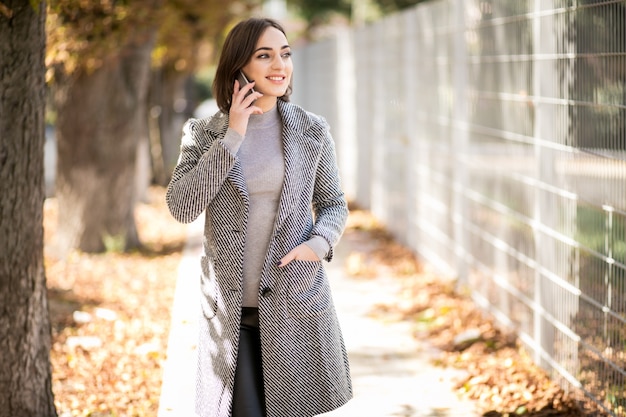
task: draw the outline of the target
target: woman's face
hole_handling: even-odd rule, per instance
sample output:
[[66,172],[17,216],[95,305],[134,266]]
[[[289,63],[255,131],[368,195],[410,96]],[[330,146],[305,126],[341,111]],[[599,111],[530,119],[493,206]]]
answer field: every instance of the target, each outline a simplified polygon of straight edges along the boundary
[[248,63],[242,69],[247,78],[251,81],[255,81],[254,89],[264,95],[256,101],[255,105],[267,109],[271,108],[275,103],[277,98],[283,96],[286,92],[289,86],[293,69],[293,64],[291,58],[291,49],[285,36],[281,31],[273,27],[268,27],[263,33],[258,41],[254,52]]

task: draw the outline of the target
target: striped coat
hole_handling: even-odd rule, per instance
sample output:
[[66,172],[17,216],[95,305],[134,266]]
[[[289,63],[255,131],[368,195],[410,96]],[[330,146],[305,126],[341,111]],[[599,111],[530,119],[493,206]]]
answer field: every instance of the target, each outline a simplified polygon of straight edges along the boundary
[[[275,264],[291,249],[315,235],[324,237],[332,247],[325,260],[332,260],[334,246],[342,233],[348,213],[338,174],[333,141],[325,121],[293,104],[278,100],[278,109],[283,121],[283,139],[285,158],[285,177],[278,210],[259,287],[259,312],[267,417],[311,417],[339,407],[352,397],[348,360],[327,277],[322,262],[293,261],[280,269]],[[180,222],[191,222],[205,211],[204,253],[201,259],[200,300],[203,316],[200,325],[196,403],[196,413],[202,417],[230,417],[241,315],[243,258],[249,200],[240,162],[219,140],[227,131],[228,117],[219,113],[208,119],[192,119],[185,125],[180,157],[167,190],[167,202],[172,215]]]

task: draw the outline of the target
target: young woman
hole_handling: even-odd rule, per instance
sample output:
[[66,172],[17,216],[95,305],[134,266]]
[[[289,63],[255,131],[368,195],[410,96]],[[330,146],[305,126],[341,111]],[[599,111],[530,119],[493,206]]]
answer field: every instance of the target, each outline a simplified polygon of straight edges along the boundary
[[333,142],[325,120],[288,102],[293,68],[291,50],[281,25],[270,19],[254,18],[238,23],[228,35],[222,50],[213,87],[220,112],[207,119],[189,120],[184,127],[180,156],[167,191],[168,208],[178,221],[191,222],[205,211],[200,303],[203,314],[200,324],[196,412],[202,417],[310,417],[338,408],[352,397],[348,360],[322,260],[331,261],[333,250],[343,231],[348,212],[338,173]]

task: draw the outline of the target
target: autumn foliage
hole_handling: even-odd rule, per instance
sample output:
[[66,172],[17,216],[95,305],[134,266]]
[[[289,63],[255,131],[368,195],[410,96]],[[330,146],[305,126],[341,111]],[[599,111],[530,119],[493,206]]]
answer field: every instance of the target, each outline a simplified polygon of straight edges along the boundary
[[177,270],[186,236],[185,226],[174,221],[165,207],[163,189],[150,189],[149,204],[144,203],[137,206],[136,211],[139,232],[144,242],[144,249],[130,253],[110,252],[96,255],[76,252],[65,258],[55,256],[54,238],[56,227],[56,199],[47,199],[45,206],[45,218],[46,242],[45,261],[48,282],[53,341],[51,355],[55,401],[60,416],[155,416],[158,409],[162,375],[162,366],[165,359]]
[[347,270],[352,276],[363,279],[369,279],[381,274],[391,276],[403,282],[403,292],[393,304],[380,304],[375,314],[386,320],[404,320],[413,323],[415,337],[432,343],[441,353],[436,361],[440,365],[461,369],[466,376],[458,380],[458,393],[473,400],[484,417],[524,416],[533,417],[559,416],[564,417],[601,417],[609,415],[580,392],[566,392],[542,369],[536,365],[514,333],[504,328],[478,307],[456,282],[442,277],[424,266],[408,248],[400,244],[366,211],[352,209],[347,234],[358,234],[362,240],[370,242],[363,250],[353,252],[348,259]]
[[[213,45],[227,28],[230,21],[237,17],[244,16],[259,6],[260,1],[248,0],[224,2],[219,0],[198,1],[190,0],[140,0],[126,1],[104,0],[50,0],[48,4],[47,25],[47,52],[48,80],[52,80],[57,71],[70,74],[76,71],[93,71],[101,66],[105,60],[117,58],[122,46],[133,40],[150,35],[150,29],[156,29],[156,41],[153,53],[153,64],[157,67],[167,67],[179,71],[190,72],[196,69],[200,58],[212,58]],[[197,54],[202,45],[207,46],[209,53]]]

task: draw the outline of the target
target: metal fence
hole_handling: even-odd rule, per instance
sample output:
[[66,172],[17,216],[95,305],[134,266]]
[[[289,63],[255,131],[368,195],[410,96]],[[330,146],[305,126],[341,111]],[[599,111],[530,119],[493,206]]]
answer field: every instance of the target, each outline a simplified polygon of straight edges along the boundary
[[370,209],[401,240],[444,273],[453,274],[472,290],[474,300],[507,326],[514,328],[533,357],[566,387],[577,387],[616,416],[626,416],[626,1],[587,0],[443,0],[424,4],[369,25],[339,33],[333,38],[295,50],[296,75],[293,100],[326,117],[332,127],[346,191],[357,204]]

